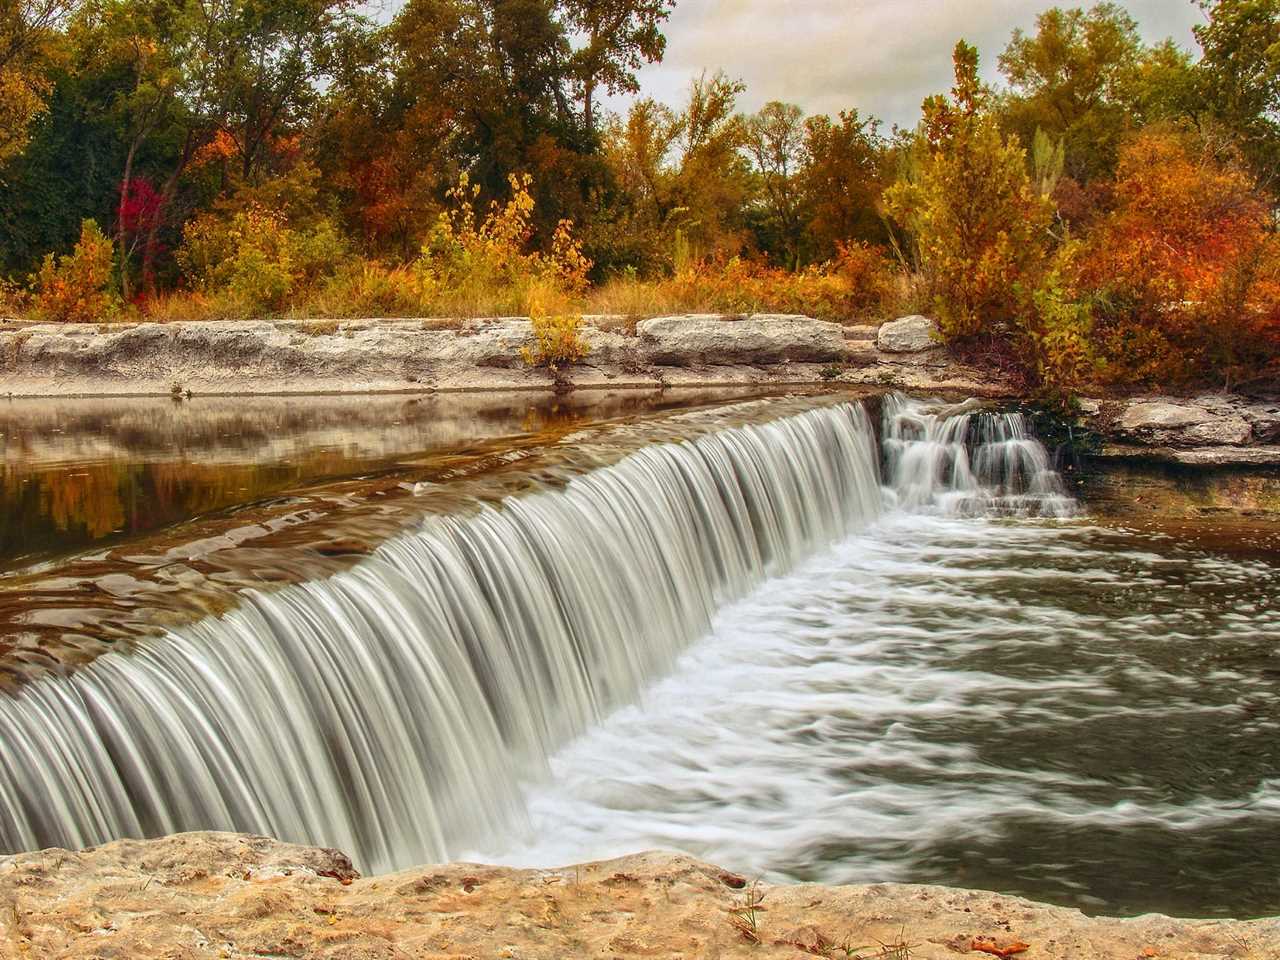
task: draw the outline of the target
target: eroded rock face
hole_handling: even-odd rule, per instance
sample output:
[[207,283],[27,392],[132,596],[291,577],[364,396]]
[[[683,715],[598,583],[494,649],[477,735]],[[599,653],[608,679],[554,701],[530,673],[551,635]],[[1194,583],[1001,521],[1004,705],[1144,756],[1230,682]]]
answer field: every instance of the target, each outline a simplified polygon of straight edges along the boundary
[[744,319],[723,318],[716,314],[660,317],[642,321],[636,327],[642,351],[648,363],[671,366],[762,364],[789,362],[823,363],[843,359],[845,352],[843,328],[839,324],[790,315],[757,315]]
[[426,866],[389,876],[359,878],[342,854],[238,835],[195,833],[142,842],[122,841],[79,853],[51,850],[0,859],[5,954],[54,960],[265,957],[382,960],[413,958],[521,958],[527,960],[625,956],[749,958],[843,956],[842,946],[909,941],[914,957],[969,955],[975,939],[1028,943],[1027,957],[1120,960],[1149,957],[1271,956],[1280,946],[1280,922],[1180,921],[1152,914],[1129,921],[1086,917],[1077,911],[980,891],[890,884],[842,887],[759,885],[764,907],[744,932],[743,913],[751,889],[746,879],[683,855],[653,853],[556,870],[514,870],[472,865]]
[[877,346],[879,350],[889,353],[918,353],[941,348],[942,344],[939,338],[936,324],[929,318],[919,315],[910,315],[884,324],[879,328],[877,336]]

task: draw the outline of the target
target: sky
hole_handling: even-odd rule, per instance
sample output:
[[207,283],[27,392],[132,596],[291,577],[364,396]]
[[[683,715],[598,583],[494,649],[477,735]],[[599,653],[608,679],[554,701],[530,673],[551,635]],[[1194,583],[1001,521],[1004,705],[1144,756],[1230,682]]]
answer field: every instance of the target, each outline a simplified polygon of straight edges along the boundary
[[[797,103],[808,113],[833,113],[850,108],[878,116],[888,124],[915,126],[924,96],[949,89],[952,77],[950,55],[955,42],[962,37],[979,48],[984,79],[998,79],[996,59],[1015,27],[1033,28],[1036,14],[1055,4],[1052,0],[1031,3],[1014,0],[679,0],[665,30],[669,42],[663,63],[645,67],[639,75],[643,94],[676,106],[684,100],[690,80],[704,69],[721,69],[748,85],[739,107],[752,111],[771,99]],[[1204,16],[1191,0],[1129,0],[1123,4],[1140,24],[1144,38],[1151,42],[1170,37],[1189,50],[1196,50],[1190,27]],[[1086,0],[1057,0],[1059,6],[1092,5]]]

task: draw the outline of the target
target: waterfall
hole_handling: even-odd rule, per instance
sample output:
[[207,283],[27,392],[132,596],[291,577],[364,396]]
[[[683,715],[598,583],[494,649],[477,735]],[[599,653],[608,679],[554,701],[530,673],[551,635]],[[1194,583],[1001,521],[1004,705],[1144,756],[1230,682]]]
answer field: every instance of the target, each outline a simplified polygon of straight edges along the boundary
[[973,399],[957,405],[938,400],[917,400],[895,393],[885,398],[882,410],[883,450],[887,492],[891,505],[901,508],[967,515],[1007,514],[1064,517],[1075,513],[1075,502],[1066,492],[1060,476],[1051,466],[1046,448],[1031,434],[1022,413],[989,411]]
[[[343,848],[366,870],[384,871],[447,858],[521,814],[520,781],[545,775],[548,755],[672,668],[676,655],[707,630],[716,609],[873,520],[883,508],[874,432],[860,404],[841,403],[774,420],[644,448],[613,464],[465,516],[433,517],[331,578],[245,594],[235,610],[100,657],[69,675],[39,678],[0,700],[0,846],[9,852],[57,845],[76,848],[118,838],[203,829],[246,831]],[[892,458],[897,476],[909,457],[905,452]]]

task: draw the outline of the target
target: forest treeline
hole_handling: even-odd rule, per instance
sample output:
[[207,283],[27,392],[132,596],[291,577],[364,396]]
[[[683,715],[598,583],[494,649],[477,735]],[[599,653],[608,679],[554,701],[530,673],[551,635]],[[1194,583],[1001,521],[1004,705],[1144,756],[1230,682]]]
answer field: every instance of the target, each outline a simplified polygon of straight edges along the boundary
[[1144,42],[1134,19],[1117,3],[1042,12],[1031,32],[1015,31],[998,58],[1000,83],[980,83],[977,50],[962,41],[954,48],[955,86],[926,100],[918,129],[886,129],[866,103],[827,117],[774,101],[753,114],[739,108],[745,87],[723,71],[695,76],[680,104],[638,99],[620,116],[603,107],[608,95],[639,94],[638,69],[662,58],[672,0],[407,0],[390,24],[371,21],[353,0],[6,0],[0,11],[0,312],[57,321],[305,316],[651,313],[680,309],[801,312],[851,323],[911,311],[932,313],[955,350],[1018,375],[1048,395],[1067,396],[1081,384],[1265,387],[1280,373],[1280,254],[1275,187],[1280,161],[1280,0],[1198,0],[1197,50]]

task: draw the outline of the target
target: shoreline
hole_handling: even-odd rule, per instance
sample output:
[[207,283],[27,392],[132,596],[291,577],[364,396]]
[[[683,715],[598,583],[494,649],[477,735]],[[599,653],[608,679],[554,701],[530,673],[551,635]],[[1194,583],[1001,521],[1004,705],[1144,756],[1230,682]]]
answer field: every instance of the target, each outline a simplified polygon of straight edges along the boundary
[[49,850],[0,858],[0,897],[13,906],[3,919],[12,946],[42,957],[280,957],[443,958],[486,957],[539,960],[592,956],[862,958],[991,956],[988,946],[1027,958],[1113,960],[1195,957],[1268,956],[1280,947],[1280,920],[1175,919],[1158,914],[1114,919],[984,890],[892,883],[839,886],[761,883],[683,854],[652,852],[555,869],[519,869],[464,863],[422,866],[390,875],[362,877],[340,851],[288,844],[264,837],[225,833],[187,833],[145,841],[125,840],[78,852]]

